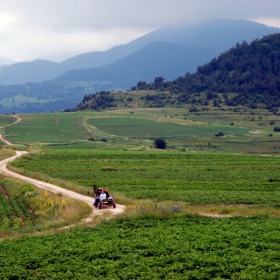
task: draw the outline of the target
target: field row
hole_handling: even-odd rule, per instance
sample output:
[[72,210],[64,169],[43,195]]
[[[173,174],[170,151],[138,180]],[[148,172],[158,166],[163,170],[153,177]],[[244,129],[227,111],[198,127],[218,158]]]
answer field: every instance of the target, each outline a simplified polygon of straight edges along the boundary
[[[147,215],[132,219],[122,219],[104,224],[102,226],[60,235],[55,235],[47,237],[37,237],[11,242],[0,243],[0,279],[16,279],[20,277],[26,279],[76,279],[80,278],[87,279],[204,279],[278,279],[280,268],[280,242],[279,235],[280,225],[278,219],[265,217],[218,219],[191,217],[184,215],[168,217],[157,217]],[[102,243],[102,249],[97,245]]]
[[29,229],[33,227],[35,220],[35,216],[31,214],[26,205],[22,200],[12,198],[4,187],[0,187],[0,229],[9,229],[16,230],[25,229]]
[[177,152],[144,152],[80,150],[63,150],[53,150],[40,155],[28,155],[16,161],[13,165],[27,170],[46,174],[51,177],[64,179],[90,188],[94,184],[107,188],[113,193],[120,193],[130,198],[149,199],[160,201],[168,200],[175,201],[184,201],[191,204],[255,204],[261,206],[270,206],[274,207],[280,205],[280,172],[279,167],[280,157],[247,156],[243,155],[212,154]]

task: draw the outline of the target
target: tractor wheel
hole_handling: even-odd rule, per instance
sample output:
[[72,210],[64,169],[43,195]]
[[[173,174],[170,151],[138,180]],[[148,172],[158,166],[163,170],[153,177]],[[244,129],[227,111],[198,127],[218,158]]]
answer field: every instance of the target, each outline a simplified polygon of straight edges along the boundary
[[113,203],[113,208],[116,208],[116,204],[114,200]]

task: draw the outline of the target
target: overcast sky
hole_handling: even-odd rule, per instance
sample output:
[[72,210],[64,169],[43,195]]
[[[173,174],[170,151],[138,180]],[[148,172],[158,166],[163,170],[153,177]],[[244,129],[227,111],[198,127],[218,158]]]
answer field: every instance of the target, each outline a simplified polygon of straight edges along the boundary
[[191,25],[205,20],[219,18],[246,19],[263,23],[271,26],[280,27],[280,0],[0,0],[0,57],[4,56],[17,61],[29,61],[36,58],[61,53],[69,53],[76,54],[85,52],[106,50],[116,45],[127,43],[138,37],[163,26],[184,24]]

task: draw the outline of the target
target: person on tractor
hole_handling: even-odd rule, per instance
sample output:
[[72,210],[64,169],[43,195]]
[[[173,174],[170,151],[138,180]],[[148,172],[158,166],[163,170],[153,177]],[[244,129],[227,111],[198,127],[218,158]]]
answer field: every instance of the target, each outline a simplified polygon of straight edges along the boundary
[[102,189],[97,187],[96,185],[93,185],[94,195],[95,200],[93,204],[96,208],[98,204],[100,199],[100,195],[102,191]]

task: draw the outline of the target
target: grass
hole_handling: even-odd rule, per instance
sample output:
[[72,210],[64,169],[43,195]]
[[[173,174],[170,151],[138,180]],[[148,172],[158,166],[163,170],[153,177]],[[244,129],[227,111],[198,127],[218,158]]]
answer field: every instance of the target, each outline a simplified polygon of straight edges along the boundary
[[[91,208],[86,204],[64,197],[60,194],[55,194],[50,192],[35,188],[28,184],[18,180],[1,177],[0,180],[1,188],[8,194],[10,202],[12,198],[17,206],[18,200],[23,201],[26,206],[32,214],[32,223],[30,223],[29,219],[26,215],[21,216],[23,223],[21,228],[16,230],[12,226],[11,222],[12,220],[12,216],[7,217],[9,218],[11,226],[3,227],[4,218],[2,215],[0,222],[0,239],[15,238],[24,235],[34,234],[48,230],[54,230],[59,227],[76,224],[83,218],[91,213]],[[21,212],[15,212],[16,210],[15,206],[11,206],[12,212],[14,212],[14,216],[19,216]]]
[[13,126],[8,126],[4,128],[5,137],[13,143],[20,144],[24,144],[28,145],[38,143],[36,144],[47,143],[60,143],[60,144],[84,140],[86,140],[88,136],[87,130],[83,128],[83,113],[79,114],[73,114],[54,113],[50,114],[45,114],[27,115],[21,116],[23,121]]
[[134,138],[155,138],[160,137],[169,138],[173,138],[191,135],[195,135],[197,137],[212,136],[220,131],[224,131],[225,134],[233,136],[238,135],[243,135],[248,133],[248,129],[244,128],[238,128],[230,126],[209,126],[201,124],[195,125],[188,125],[188,122],[179,124],[161,121],[146,120],[129,117],[125,118],[107,118],[101,119],[101,118],[89,120],[89,124],[96,127],[100,130],[110,135],[123,136]]
[[[15,125],[2,128],[2,134],[11,142],[20,145],[40,145],[57,147],[121,150],[137,149],[142,150],[153,149],[153,139],[160,137],[167,139],[167,149],[174,150],[200,151],[260,154],[278,154],[280,148],[279,133],[274,133],[273,128],[280,123],[279,116],[271,115],[267,111],[259,109],[253,111],[246,108],[233,109],[215,108],[208,110],[202,110],[196,113],[189,113],[189,106],[178,108],[164,108],[160,109],[148,108],[141,110],[133,108],[122,110],[117,110],[98,112],[84,112],[37,114],[21,115],[22,121]],[[223,132],[225,136],[215,137],[219,132]]]
[[[192,204],[252,204],[264,207],[278,207],[279,203],[280,190],[279,186],[280,176],[278,168],[280,157],[251,156],[247,155],[178,152],[121,151],[54,149],[41,154],[24,156],[12,164],[22,173],[28,176],[45,177],[39,174],[46,174],[48,182],[50,177],[71,182],[75,185],[82,186],[83,192],[90,191],[93,184],[107,188],[113,193],[118,192],[132,199],[157,199],[157,201],[182,201]],[[67,183],[62,185],[67,187]]]
[[15,122],[15,118],[13,116],[9,115],[0,115],[0,127],[11,124],[14,122]]

